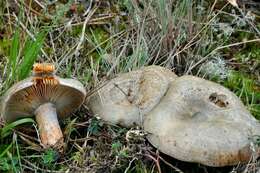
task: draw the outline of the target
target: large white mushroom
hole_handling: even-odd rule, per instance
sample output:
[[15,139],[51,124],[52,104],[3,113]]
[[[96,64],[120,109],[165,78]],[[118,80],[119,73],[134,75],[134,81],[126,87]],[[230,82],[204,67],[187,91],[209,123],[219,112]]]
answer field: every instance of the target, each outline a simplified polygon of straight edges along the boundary
[[100,89],[88,99],[88,107],[90,108],[94,115],[100,117],[104,120],[113,124],[118,124],[129,127],[135,124],[138,125],[142,125],[143,120],[143,116],[151,110],[156,105],[160,102],[162,96],[164,95],[168,88],[168,84],[172,81],[177,77],[174,73],[167,69],[159,66],[149,66],[136,71],[132,71],[127,73],[121,74],[107,83]]
[[2,100],[1,114],[5,122],[11,122],[24,117],[30,117],[35,116],[39,129],[41,140],[45,147],[59,146],[63,146],[63,135],[59,125],[58,118],[63,118],[68,116],[83,103],[86,95],[86,91],[82,84],[78,81],[73,79],[64,79],[57,76],[53,74],[54,70],[54,66],[51,64],[35,64],[34,69],[34,75],[17,83],[10,88],[5,94]]
[[144,124],[144,128],[148,133],[148,139],[150,143],[164,153],[180,160],[184,161],[201,163],[205,165],[218,167],[221,166],[233,165],[249,161],[253,153],[259,156],[259,147],[257,146],[253,149],[253,137],[260,134],[260,126],[258,121],[250,114],[237,96],[227,89],[220,85],[197,77],[189,76],[183,76],[171,82],[169,89],[161,100],[159,104],[145,116]]

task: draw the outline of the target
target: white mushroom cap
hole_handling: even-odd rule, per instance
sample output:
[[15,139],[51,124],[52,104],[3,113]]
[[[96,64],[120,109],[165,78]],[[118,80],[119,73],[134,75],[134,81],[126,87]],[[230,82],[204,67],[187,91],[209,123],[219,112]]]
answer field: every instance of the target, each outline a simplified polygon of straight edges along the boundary
[[122,74],[115,78],[110,81],[106,84],[99,90],[95,94],[90,97],[88,103],[88,107],[91,109],[95,116],[101,117],[104,120],[109,122],[113,124],[119,124],[125,126],[130,126],[134,124],[141,125],[142,123],[143,116],[147,113],[157,104],[158,104],[161,98],[167,90],[169,82],[173,80],[177,77],[174,73],[167,69],[159,66],[149,66],[136,71],[132,71],[128,73]]
[[34,116],[34,111],[41,105],[49,102],[55,105],[59,117],[63,118],[69,115],[73,111],[79,107],[83,102],[85,98],[86,92],[84,87],[79,81],[71,79],[64,79],[54,76],[50,78],[46,78],[42,80],[38,80],[33,77],[28,78],[19,82],[10,88],[6,93],[2,101],[2,115],[5,121],[10,122],[23,117]]
[[197,77],[189,76],[182,76],[171,83],[168,91],[161,101],[151,112],[147,114],[144,123],[144,128],[148,133],[148,141],[162,152],[180,160],[184,161],[201,163],[210,166],[222,166],[238,164],[240,162],[248,162],[252,153],[250,149],[250,137],[260,132],[259,122],[248,112],[237,96],[227,89],[220,85]]

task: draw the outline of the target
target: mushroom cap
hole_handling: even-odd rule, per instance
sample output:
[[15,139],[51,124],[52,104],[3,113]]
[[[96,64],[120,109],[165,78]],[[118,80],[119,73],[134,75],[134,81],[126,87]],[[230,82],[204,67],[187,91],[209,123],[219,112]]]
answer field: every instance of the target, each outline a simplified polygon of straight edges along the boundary
[[132,71],[127,73],[121,74],[117,77],[111,80],[89,98],[88,102],[88,106],[94,114],[96,116],[100,117],[104,120],[109,122],[113,124],[117,124],[129,127],[135,124],[137,125],[141,125],[143,120],[143,115],[147,113],[157,104],[158,104],[161,98],[167,90],[169,82],[173,80],[177,77],[174,73],[167,69],[159,66],[148,66],[136,71]]
[[73,79],[64,79],[53,75],[54,76],[44,78],[30,77],[19,82],[12,86],[5,94],[2,101],[2,115],[3,119],[7,122],[11,122],[17,119],[30,116],[34,116],[34,111],[42,104],[50,102],[56,106],[57,113],[60,118],[63,118],[67,116],[81,105],[85,99],[86,93],[84,86],[78,81]]
[[250,149],[250,138],[260,132],[259,122],[250,114],[237,96],[224,87],[216,83],[192,76],[182,76],[172,82],[166,94],[161,101],[151,112],[146,115],[144,122],[144,129],[149,134],[147,137],[150,143],[164,153],[180,160],[184,161],[201,163],[205,165],[218,167],[219,166],[235,165],[241,162],[249,161],[252,153]]

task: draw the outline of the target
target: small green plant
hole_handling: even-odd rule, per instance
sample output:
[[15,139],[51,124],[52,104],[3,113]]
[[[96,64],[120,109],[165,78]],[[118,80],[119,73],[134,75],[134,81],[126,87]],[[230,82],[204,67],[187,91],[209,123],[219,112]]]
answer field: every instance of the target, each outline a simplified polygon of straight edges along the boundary
[[121,142],[119,141],[117,141],[111,144],[113,145],[111,147],[113,152],[119,152],[122,146]]
[[91,118],[91,121],[88,127],[88,131],[90,134],[94,134],[95,135],[99,133],[101,129],[101,127],[102,127],[104,123],[98,119],[97,118],[93,118],[92,120]]
[[124,148],[122,143],[119,141],[117,141],[113,143],[112,144],[111,148],[113,153],[114,154],[122,158],[127,158],[128,156],[127,149]]
[[52,164],[59,158],[59,154],[57,153],[58,152],[52,149],[47,149],[49,150],[46,150],[42,156],[42,158],[43,164],[47,166],[47,167],[51,167]]

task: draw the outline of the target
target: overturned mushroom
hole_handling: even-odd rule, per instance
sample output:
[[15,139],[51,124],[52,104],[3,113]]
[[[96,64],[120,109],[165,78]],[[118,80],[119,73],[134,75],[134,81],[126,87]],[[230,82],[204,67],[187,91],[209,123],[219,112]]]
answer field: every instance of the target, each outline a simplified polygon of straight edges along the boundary
[[259,155],[259,149],[257,145],[254,153],[251,147],[253,137],[260,134],[260,127],[259,123],[246,109],[238,97],[227,89],[220,85],[197,77],[189,76],[183,76],[173,81],[170,85],[169,89],[158,105],[152,111],[146,115],[144,122],[144,128],[148,134],[148,141],[162,152],[180,160],[184,161],[201,163],[210,166],[219,166],[234,165],[243,162],[249,161],[252,154]]
[[42,142],[45,147],[54,146],[59,147],[63,145],[63,135],[59,125],[58,118],[63,118],[70,115],[70,113],[79,107],[83,103],[86,93],[86,92],[83,86],[79,81],[72,79],[65,79],[57,77],[53,74],[54,70],[54,66],[50,64],[34,64],[33,76],[19,82],[10,88],[6,93],[2,101],[2,115],[3,119],[7,122],[11,122],[23,117],[29,117],[35,115],[37,123],[39,127],[40,136]]
[[158,104],[161,98],[167,90],[169,82],[174,80],[177,77],[174,73],[167,69],[159,66],[149,66],[136,71],[128,72],[130,73],[121,74],[117,77],[113,79],[106,84],[99,90],[95,94],[91,96],[88,102],[88,107],[91,109],[95,116],[98,116],[107,121],[113,124],[119,124],[125,126],[130,126],[135,124],[140,125],[142,124],[143,115],[150,111],[156,104]]

